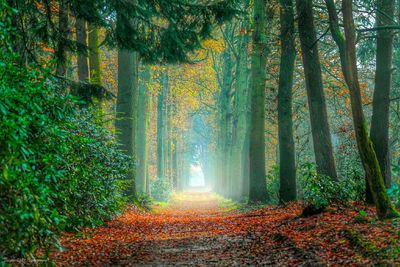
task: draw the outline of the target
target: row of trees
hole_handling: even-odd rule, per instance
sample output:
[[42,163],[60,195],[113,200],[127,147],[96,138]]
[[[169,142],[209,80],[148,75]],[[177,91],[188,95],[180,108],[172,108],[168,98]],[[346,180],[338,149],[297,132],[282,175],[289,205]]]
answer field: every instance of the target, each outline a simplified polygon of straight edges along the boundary
[[[235,199],[245,199],[248,195],[249,201],[266,201],[272,197],[267,194],[266,175],[266,149],[268,141],[264,139],[270,127],[264,128],[271,114],[269,110],[276,106],[277,110],[279,145],[278,157],[279,169],[279,199],[283,202],[296,200],[298,191],[296,170],[298,166],[296,162],[295,135],[293,127],[293,93],[294,77],[300,75],[304,78],[312,137],[312,145],[318,174],[322,177],[328,177],[335,183],[344,178],[339,176],[336,166],[332,131],[330,126],[324,77],[329,70],[322,65],[319,53],[321,43],[325,53],[328,45],[331,53],[339,59],[338,63],[342,71],[335,70],[335,78],[348,93],[354,131],[360,159],[366,176],[366,197],[368,202],[376,203],[378,216],[385,219],[398,215],[387,195],[385,186],[391,187],[391,171],[389,141],[389,118],[393,68],[392,64],[394,31],[397,27],[394,15],[394,1],[377,1],[372,4],[375,9],[376,25],[371,28],[364,20],[359,23],[366,28],[358,33],[372,32],[376,34],[376,45],[369,39],[364,46],[376,46],[375,61],[376,66],[372,110],[372,119],[370,131],[363,111],[365,104],[363,88],[360,84],[357,67],[356,30],[354,23],[352,1],[343,1],[343,6],[337,6],[334,1],[327,0],[323,3],[309,0],[301,1],[282,0],[278,4],[273,1],[255,0],[252,4],[252,18],[248,18],[249,2],[242,1],[242,9],[246,15],[237,22],[231,21],[221,31],[226,47],[219,62],[222,67],[219,73],[221,77],[218,101],[218,142],[216,156],[219,160],[216,167],[217,190],[226,195]],[[280,51],[279,77],[275,78],[273,71],[268,70],[278,65],[273,60],[276,50]],[[268,100],[270,85],[278,88],[276,104]],[[325,32],[321,32],[321,23],[315,23],[315,10],[316,6],[320,18],[326,21]],[[299,57],[302,62],[301,74],[296,67],[297,50],[301,52]],[[274,14],[276,10],[280,11],[279,21]],[[252,33],[252,41],[249,43],[248,32]],[[280,44],[278,49],[275,40]]]
[[[1,0],[0,5],[0,88],[0,148],[0,240],[0,260],[11,257],[32,256],[37,248],[50,249],[58,243],[56,237],[61,231],[96,225],[120,212],[128,196],[132,200],[136,200],[139,193],[148,191],[148,179],[146,147],[147,127],[150,123],[153,96],[150,92],[151,80],[164,80],[169,78],[164,68],[160,79],[150,73],[157,73],[147,63],[185,62],[189,60],[188,53],[200,47],[203,39],[210,36],[212,29],[233,17],[236,13],[234,1],[218,1],[214,3],[156,0],[123,1],[27,0]],[[160,129],[167,124],[175,114],[173,96],[165,87],[161,95],[169,102],[160,101]],[[170,134],[172,127],[166,126],[160,139],[167,140],[162,152],[164,156],[168,154],[167,164],[172,166],[176,162],[170,152],[175,144]],[[109,66],[104,66],[104,62],[114,62],[114,57],[118,63],[112,67],[117,89],[110,85]],[[160,175],[172,175],[160,168]]]
[[[17,11],[9,16],[13,30],[12,49],[19,54],[18,63],[21,68],[28,68],[31,64],[48,69],[62,86],[62,95],[71,93],[82,100],[77,111],[94,110],[98,121],[113,121],[102,124],[114,131],[123,152],[136,163],[125,177],[128,187],[126,194],[133,199],[151,191],[151,180],[169,181],[178,191],[188,185],[190,163],[198,162],[203,166],[207,183],[220,193],[235,200],[270,201],[279,190],[280,202],[297,200],[304,186],[298,186],[300,163],[315,160],[319,179],[328,179],[337,185],[347,178],[343,174],[347,167],[342,164],[351,159],[356,165],[361,161],[367,180],[367,200],[375,202],[380,218],[395,217],[397,213],[386,194],[385,185],[390,186],[389,130],[389,113],[392,73],[393,42],[396,19],[394,15],[394,1],[376,1],[376,25],[371,26],[364,20],[359,23],[366,28],[362,32],[376,34],[376,50],[372,37],[356,48],[355,29],[351,1],[343,1],[343,7],[337,6],[334,1],[278,1],[253,0],[214,2],[208,4],[164,1],[126,1],[110,2],[65,0],[55,1],[29,1],[7,0],[7,5]],[[365,76],[358,78],[357,63],[364,64],[365,60],[356,53],[363,49],[369,51],[368,59],[376,57],[376,71],[370,67],[375,77],[375,89],[371,104],[365,101]],[[339,138],[349,140],[350,146],[357,144],[358,152],[348,149],[355,155],[347,156],[340,148]],[[271,161],[279,167],[278,191],[271,188]],[[372,103],[372,121],[369,135],[365,112]],[[338,101],[334,112],[346,114],[333,122],[332,101]],[[169,65],[176,62],[189,62],[197,64]],[[213,34],[218,40],[202,41]],[[348,126],[352,114],[354,127]],[[330,58],[338,65],[328,65]],[[308,145],[308,136],[312,136],[312,144]],[[160,192],[167,187],[161,182]],[[194,54],[190,52],[199,48],[204,48]],[[370,1],[362,1],[366,6]]]
[[[33,16],[28,13],[30,7],[34,7],[36,18],[43,28],[41,30],[50,35],[34,41],[36,43],[42,41],[46,47],[51,46],[52,42],[56,43],[54,54],[56,61],[56,75],[67,78],[67,83],[74,78],[74,73],[68,73],[71,56],[75,52],[77,56],[77,71],[79,82],[72,91],[88,103],[96,97],[101,101],[103,96],[114,95],[102,86],[102,77],[100,65],[100,46],[106,44],[119,47],[118,54],[118,83],[115,128],[122,149],[132,158],[136,158],[138,153],[138,162],[146,162],[143,155],[146,132],[145,113],[139,112],[147,109],[147,99],[146,86],[150,78],[150,68],[144,64],[143,71],[139,71],[139,65],[143,62],[184,62],[188,60],[187,53],[201,46],[200,39],[210,35],[213,26],[235,15],[234,3],[230,2],[224,6],[222,2],[210,5],[178,3],[168,3],[168,1],[157,1],[150,3],[143,1],[129,1],[118,3],[99,4],[95,1],[79,2],[70,1],[48,2],[41,4],[25,2],[22,6],[18,1],[9,1],[10,6],[19,10],[19,16]],[[171,145],[163,146],[163,134],[167,121],[163,116],[167,116],[173,112],[166,112],[166,106],[163,100],[168,92],[168,75],[165,71],[161,77],[163,88],[159,96],[159,135],[158,139],[160,144],[158,177],[166,177],[163,156]],[[129,192],[146,192],[146,172],[140,163],[137,171],[141,174],[135,179],[134,170],[127,179],[132,181],[135,185]],[[24,47],[20,52],[33,60],[39,60],[36,54],[41,51]],[[105,33],[104,40],[99,39],[99,30]],[[28,33],[37,34],[33,26]],[[180,17],[181,13],[187,13],[188,17]],[[16,20],[16,25],[22,27],[21,22]],[[53,24],[53,19],[58,20],[58,25]],[[139,86],[139,75],[143,76]],[[155,16],[163,23],[159,24]]]

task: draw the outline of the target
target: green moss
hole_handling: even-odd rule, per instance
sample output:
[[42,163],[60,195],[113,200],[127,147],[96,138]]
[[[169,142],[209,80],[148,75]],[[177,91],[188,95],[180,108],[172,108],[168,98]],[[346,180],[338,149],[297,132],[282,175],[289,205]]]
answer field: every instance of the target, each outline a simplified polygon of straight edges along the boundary
[[377,214],[380,219],[390,219],[394,218],[399,217],[399,214],[391,202],[387,194],[379,164],[371,139],[369,138],[366,124],[364,119],[362,124],[362,128],[359,134],[359,141],[358,139],[360,153],[363,163],[367,178],[369,182],[370,187],[377,210]]
[[347,229],[343,231],[343,233],[345,238],[349,241],[350,245],[356,252],[369,259],[374,263],[372,264],[382,265],[389,264],[393,260],[398,259],[398,243],[396,242],[392,243],[394,247],[381,247],[374,243],[366,239],[358,232],[351,229]]

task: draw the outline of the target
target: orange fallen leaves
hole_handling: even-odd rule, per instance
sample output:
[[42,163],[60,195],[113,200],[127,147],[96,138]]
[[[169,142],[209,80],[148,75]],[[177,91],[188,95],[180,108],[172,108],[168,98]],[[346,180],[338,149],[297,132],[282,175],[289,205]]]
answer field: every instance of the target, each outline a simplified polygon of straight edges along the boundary
[[373,209],[355,203],[352,208],[333,207],[326,213],[306,218],[301,217],[302,207],[297,203],[292,203],[284,207],[268,206],[254,210],[240,211],[227,211],[219,205],[217,198],[205,193],[192,193],[176,199],[167,207],[155,207],[153,212],[143,212],[133,207],[128,208],[125,213],[99,228],[82,230],[84,237],[80,238],[73,234],[66,233],[60,240],[66,251],[52,253],[52,257],[58,265],[138,265],[226,265],[294,265],[303,264],[354,265],[371,264],[373,260],[359,253],[356,248],[352,248],[343,233],[347,229],[352,229],[360,233],[366,238],[382,247],[387,246],[389,241],[397,236],[397,229],[389,222],[376,222],[373,226],[370,222],[355,222],[359,208],[367,212],[367,221],[371,220],[375,213]]

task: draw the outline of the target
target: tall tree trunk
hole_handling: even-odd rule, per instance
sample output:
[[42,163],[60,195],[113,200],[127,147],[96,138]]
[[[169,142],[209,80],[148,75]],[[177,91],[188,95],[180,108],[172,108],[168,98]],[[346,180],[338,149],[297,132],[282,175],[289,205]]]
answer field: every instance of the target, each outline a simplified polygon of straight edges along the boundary
[[165,142],[164,138],[165,128],[165,98],[167,87],[167,75],[164,71],[161,75],[161,91],[158,96],[157,111],[157,178],[165,178]]
[[178,160],[177,145],[177,140],[175,137],[173,140],[173,156],[172,160],[173,168],[173,177],[172,182],[173,180],[173,186],[174,190],[177,190],[178,182]]
[[250,173],[249,198],[249,202],[264,202],[268,199],[266,188],[265,152],[265,94],[266,72],[267,45],[266,26],[266,10],[267,0],[254,0],[254,26],[252,38],[253,43],[253,47],[251,73],[251,118],[250,133],[249,156],[249,169]]
[[[236,68],[236,79],[235,96],[233,118],[233,128],[231,152],[230,175],[232,180],[231,198],[235,200],[240,200],[244,198],[242,184],[243,186],[245,157],[243,153],[245,143],[246,134],[248,123],[247,119],[248,87],[248,78],[249,74],[248,67],[248,44],[249,40],[248,35],[249,30],[248,27],[248,19],[247,14],[245,14],[240,27],[242,33],[239,37],[238,48],[238,54]],[[246,11],[249,5],[249,1],[245,0],[242,8]]]
[[337,44],[339,49],[343,74],[350,92],[350,96],[353,119],[358,148],[363,165],[377,210],[378,217],[382,219],[396,217],[398,214],[387,195],[382,174],[380,168],[378,160],[371,140],[368,135],[367,125],[365,119],[362,107],[362,103],[361,94],[358,77],[355,38],[355,29],[352,11],[352,0],[342,0],[342,7],[345,33],[345,37],[341,34],[335,5],[333,0],[325,0],[328,8],[330,25],[333,38]]
[[137,131],[136,141],[137,145],[136,150],[137,159],[136,172],[136,192],[141,194],[146,193],[147,189],[147,176],[146,178],[147,172],[148,155],[147,144],[147,133],[149,118],[149,99],[148,84],[150,80],[150,67],[146,65],[143,68],[141,75],[140,83],[139,87],[138,108]]
[[89,59],[90,75],[90,79],[91,83],[101,85],[101,74],[100,57],[100,53],[99,38],[98,29],[95,25],[91,24],[89,24],[89,35],[88,39],[89,47]]
[[[391,165],[389,147],[389,117],[390,95],[392,84],[392,68],[393,46],[393,30],[379,30],[377,34],[376,71],[375,76],[375,88],[373,98],[373,109],[370,133],[371,137],[380,166],[382,174],[385,180],[386,187],[390,187],[391,183]],[[377,27],[382,27],[393,24],[395,5],[395,0],[377,0],[376,23]]]
[[177,146],[177,139],[178,137],[177,132],[177,128],[176,128],[174,123],[173,122],[173,117],[174,119],[177,115],[176,99],[176,95],[172,95],[172,99],[171,114],[170,124],[171,130],[170,129],[171,145],[171,168],[172,184],[174,189],[178,188],[177,187],[177,181],[178,177],[177,173],[178,171]]
[[178,144],[177,151],[177,191],[182,191],[183,189],[184,169],[184,149],[185,151],[184,144],[184,133],[182,130],[179,134],[179,139],[177,143]]
[[169,110],[169,105],[170,107],[169,98],[170,98],[169,81],[168,71],[166,68],[165,77],[165,78],[163,82],[164,97],[163,110],[164,114],[163,119],[163,149],[164,157],[163,155],[164,161],[164,176],[169,182],[170,180],[170,146],[169,131],[170,127],[169,122],[169,115],[170,117]]
[[292,94],[294,67],[296,55],[295,44],[293,0],[280,0],[281,8],[280,14],[281,28],[280,38],[281,44],[281,53],[280,70],[278,94],[278,117],[279,139],[280,175],[280,190],[279,188],[280,201],[285,202],[296,200],[297,195],[296,190],[295,146],[294,142],[293,133],[292,108]]
[[[12,46],[13,51],[19,56],[19,63],[21,67],[25,65],[27,61],[26,50],[26,45],[24,41],[24,38],[21,38],[20,34],[22,33],[21,28],[19,21],[23,21],[24,20],[19,13],[13,12],[10,17],[11,23],[11,27],[16,30],[10,32],[10,39]],[[18,6],[17,4],[17,0],[7,0],[7,2],[8,6],[15,10],[17,10]]]
[[222,75],[223,77],[221,92],[219,96],[219,132],[218,143],[219,171],[218,175],[219,183],[218,185],[219,193],[226,195],[231,191],[227,188],[230,186],[228,179],[228,154],[229,148],[228,144],[229,140],[230,120],[230,95],[232,80],[232,59],[231,55],[228,50],[225,50],[222,55],[223,65]]
[[[123,151],[135,161],[136,120],[137,112],[138,84],[138,57],[136,53],[133,53],[126,50],[120,50],[118,53],[118,82],[117,105],[116,109],[117,113],[117,116],[115,124],[117,135],[117,137]],[[126,179],[131,181],[131,187],[128,188],[128,194],[135,195],[135,174],[133,170],[131,170]]]
[[314,24],[312,0],[297,0],[298,26],[301,45],[303,63],[308,101],[313,140],[313,144],[317,168],[319,174],[326,175],[337,181],[337,176],[334,157],[328,120],[326,103],[323,88],[321,68],[316,37],[316,33]]
[[173,184],[173,171],[174,173],[173,166],[173,138],[174,140],[173,133],[172,122],[174,114],[173,115],[174,103],[174,97],[171,91],[168,95],[168,100],[166,104],[166,108],[167,112],[166,119],[167,128],[166,133],[167,146],[166,155],[166,160],[167,172],[169,181]]
[[65,0],[59,0],[59,9],[58,20],[59,18],[58,25],[58,37],[57,35],[58,42],[56,51],[55,55],[57,60],[56,75],[64,77],[66,76],[67,66],[67,42],[69,35],[69,27],[68,2]]
[[[88,82],[89,78],[88,53],[86,47],[88,46],[87,31],[87,24],[85,20],[81,18],[77,18],[76,23],[76,40],[78,44],[82,46],[83,50],[84,51],[79,51],[77,57],[78,75],[79,81],[83,81]],[[83,93],[85,92],[78,92],[79,94]]]

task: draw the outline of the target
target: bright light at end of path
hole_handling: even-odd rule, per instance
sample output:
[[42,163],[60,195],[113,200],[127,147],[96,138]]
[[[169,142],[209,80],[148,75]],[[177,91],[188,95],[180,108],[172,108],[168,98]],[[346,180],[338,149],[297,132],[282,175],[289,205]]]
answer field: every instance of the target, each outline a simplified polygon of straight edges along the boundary
[[189,186],[188,191],[197,192],[206,192],[210,191],[209,189],[205,187],[205,180],[203,170],[200,164],[192,164],[190,165],[190,169]]

